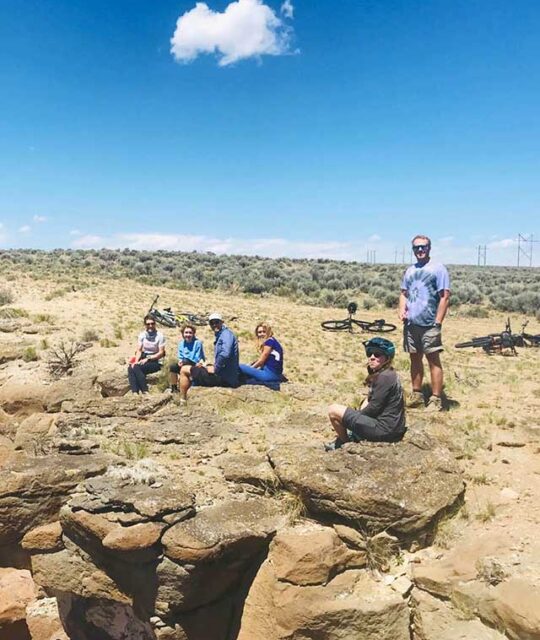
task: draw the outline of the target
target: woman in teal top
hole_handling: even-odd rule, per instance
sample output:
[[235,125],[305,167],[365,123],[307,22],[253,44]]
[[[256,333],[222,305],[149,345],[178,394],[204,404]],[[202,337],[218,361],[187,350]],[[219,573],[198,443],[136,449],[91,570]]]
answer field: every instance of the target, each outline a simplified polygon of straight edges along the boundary
[[178,376],[183,365],[198,366],[203,366],[205,361],[205,355],[202,341],[195,337],[196,331],[194,325],[185,325],[182,330],[182,340],[179,342],[177,354],[178,361],[170,366],[170,381],[171,385],[170,389],[172,393],[178,392]]

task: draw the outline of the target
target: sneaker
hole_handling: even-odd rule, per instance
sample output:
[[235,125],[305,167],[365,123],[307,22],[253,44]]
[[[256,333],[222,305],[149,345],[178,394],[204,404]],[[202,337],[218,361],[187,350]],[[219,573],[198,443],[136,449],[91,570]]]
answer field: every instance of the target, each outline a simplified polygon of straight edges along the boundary
[[182,406],[186,406],[187,404],[187,399],[182,397],[179,400],[179,405]]
[[333,441],[324,445],[324,448],[327,452],[336,450],[342,447],[344,443],[339,439],[341,438],[337,438]]
[[440,397],[433,395],[429,398],[426,408],[426,411],[431,412],[439,412],[443,410],[442,402]]
[[172,394],[179,393],[179,391],[177,387],[175,386],[171,386],[164,391],[164,393],[168,394]]
[[413,390],[408,394],[406,401],[406,408],[419,408],[425,406],[424,397],[422,392]]

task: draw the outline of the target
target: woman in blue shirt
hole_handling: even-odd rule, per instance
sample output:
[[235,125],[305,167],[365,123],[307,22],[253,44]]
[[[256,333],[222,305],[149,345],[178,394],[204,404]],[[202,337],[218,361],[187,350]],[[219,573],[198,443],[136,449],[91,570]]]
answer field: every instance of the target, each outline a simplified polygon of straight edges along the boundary
[[267,322],[262,322],[257,325],[255,329],[255,335],[260,356],[250,365],[240,364],[240,369],[243,376],[245,384],[261,384],[275,388],[279,388],[279,384],[283,379],[283,348],[273,334],[271,326]]
[[202,340],[195,338],[196,330],[193,325],[185,325],[182,330],[182,339],[178,345],[177,362],[170,365],[170,381],[171,385],[170,390],[173,394],[178,391],[178,376],[183,365],[198,366],[204,366],[205,358]]

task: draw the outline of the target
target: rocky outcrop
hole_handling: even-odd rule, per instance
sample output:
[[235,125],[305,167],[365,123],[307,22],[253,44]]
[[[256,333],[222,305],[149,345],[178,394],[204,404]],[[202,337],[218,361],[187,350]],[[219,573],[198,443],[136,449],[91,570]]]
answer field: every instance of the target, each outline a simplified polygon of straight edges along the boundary
[[306,524],[281,531],[271,544],[268,556],[255,578],[246,600],[238,640],[251,640],[258,638],[269,640],[298,640],[318,637],[330,640],[347,640],[354,637],[364,640],[409,640],[409,613],[406,601],[396,592],[361,569],[367,561],[364,553],[348,549],[333,529],[313,524]]
[[333,520],[353,523],[356,528],[360,525],[370,532],[387,530],[403,539],[418,537],[429,530],[441,516],[460,500],[465,488],[460,469],[447,450],[439,446],[425,434],[410,434],[402,443],[367,443],[350,444],[335,452],[327,453],[320,447],[293,445],[281,445],[270,450],[268,455],[278,479],[286,489],[297,494],[312,515]]
[[101,455],[76,457],[57,454],[48,456],[34,457],[21,452],[17,452],[6,460],[0,471],[0,547],[11,544],[18,543],[26,532],[39,525],[57,520],[60,509],[78,484],[86,478],[104,473],[111,460],[108,456]]

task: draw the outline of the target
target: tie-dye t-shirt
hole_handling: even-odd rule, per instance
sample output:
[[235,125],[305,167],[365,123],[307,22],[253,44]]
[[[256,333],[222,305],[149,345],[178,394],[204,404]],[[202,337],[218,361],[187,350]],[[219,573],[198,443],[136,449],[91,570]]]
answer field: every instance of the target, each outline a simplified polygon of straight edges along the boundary
[[437,310],[440,299],[439,291],[450,289],[450,281],[448,272],[444,265],[430,261],[424,265],[416,264],[412,265],[406,270],[402,282],[401,289],[407,292],[407,320],[412,324],[423,326],[431,326],[435,323]]

